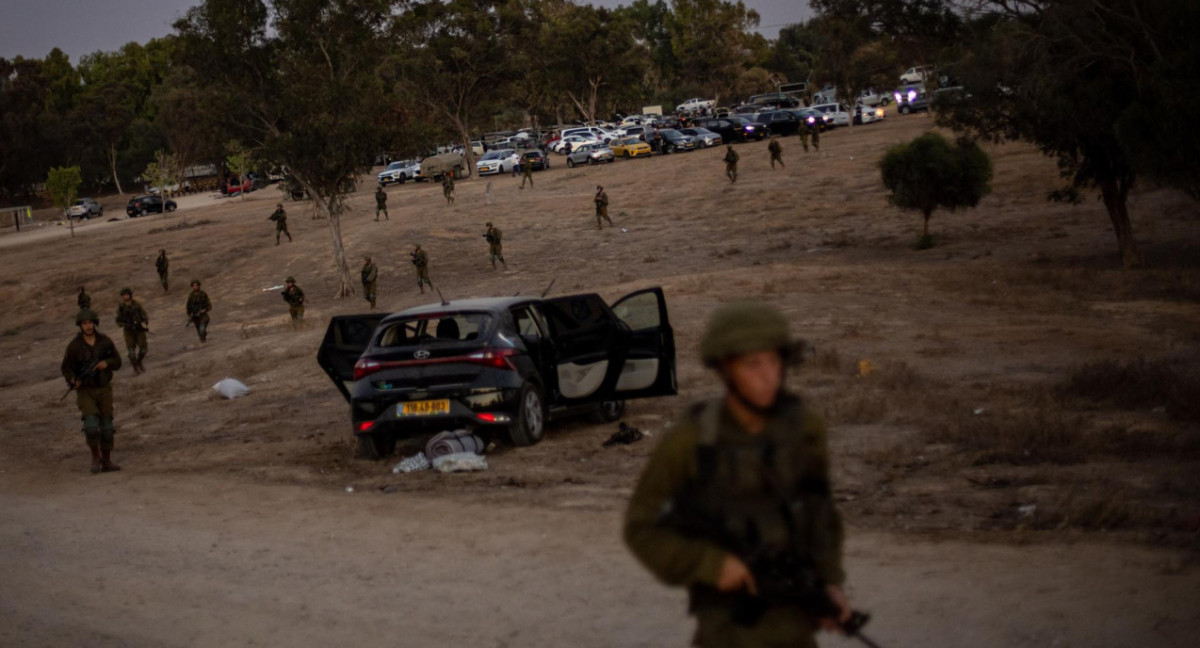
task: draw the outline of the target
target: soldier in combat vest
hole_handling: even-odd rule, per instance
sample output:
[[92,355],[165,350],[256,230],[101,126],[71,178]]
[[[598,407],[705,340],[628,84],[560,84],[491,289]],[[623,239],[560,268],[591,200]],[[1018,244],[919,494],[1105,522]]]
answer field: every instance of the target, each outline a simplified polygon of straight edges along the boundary
[[788,323],[779,311],[762,303],[742,302],[723,306],[714,313],[701,340],[700,351],[705,364],[716,371],[726,387],[722,398],[696,404],[666,432],[645,466],[626,512],[624,537],[638,560],[663,582],[689,588],[691,614],[698,618],[694,644],[706,648],[817,647],[813,636],[818,628],[835,629],[851,619],[851,611],[841,590],[843,526],[830,494],[830,467],[825,423],[811,406],[783,388],[787,365],[799,361],[803,345],[790,336]]
[[75,320],[80,330],[76,337],[68,344],[61,365],[61,372],[71,389],[76,392],[77,406],[81,415],[85,440],[91,452],[91,473],[118,471],[121,467],[112,461],[111,453],[114,448],[114,414],[111,382],[113,372],[121,368],[121,359],[111,339],[98,331],[99,316],[87,308],[77,314]]
[[116,324],[122,328],[125,343],[130,361],[136,376],[145,370],[142,362],[148,351],[147,335],[149,330],[148,316],[143,306],[134,299],[131,288],[123,288],[120,293],[121,300],[117,307]]
[[361,280],[364,290],[364,297],[369,303],[372,309],[376,308],[376,287],[378,276],[378,270],[377,266],[369,255],[364,256],[364,265],[361,271]]
[[212,309],[212,304],[207,294],[201,290],[201,282],[195,278],[191,283],[192,291],[189,295],[186,304],[186,310],[190,325],[194,325],[202,344],[207,341],[207,328],[210,321],[209,313]]
[[294,277],[290,276],[285,279],[286,286],[282,293],[282,298],[289,306],[289,313],[293,325],[297,325],[301,323],[303,319],[305,307],[305,296],[303,290],[297,285]]
[[164,291],[168,291],[168,283],[169,261],[165,249],[161,249],[155,263],[157,272]]
[[506,269],[507,266],[503,256],[502,247],[502,232],[489,221],[486,224],[486,230],[483,236],[487,242],[489,247],[489,259],[493,270],[496,270],[496,261],[499,260]]

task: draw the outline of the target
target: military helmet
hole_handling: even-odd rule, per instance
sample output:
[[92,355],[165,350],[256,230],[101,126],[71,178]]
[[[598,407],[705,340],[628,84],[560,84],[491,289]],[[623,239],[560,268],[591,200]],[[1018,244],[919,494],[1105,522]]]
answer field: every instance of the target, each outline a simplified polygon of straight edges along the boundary
[[292,276],[288,276],[285,280],[285,283],[295,283],[296,279]]
[[82,309],[76,314],[75,321],[76,325],[80,325],[88,320],[98,325],[99,323],[99,317],[97,313],[90,309]]
[[416,249],[420,249],[422,247],[420,243],[415,243],[414,246]]
[[127,294],[131,296],[132,296],[133,292],[130,287],[124,287],[119,293],[119,295],[123,296]]
[[492,227],[493,225],[494,224],[490,221],[489,221],[485,223],[486,228],[487,227]]
[[190,283],[190,285],[198,286],[202,284],[201,283],[199,279],[193,279]]
[[787,320],[779,310],[762,302],[740,301],[721,306],[711,316],[700,342],[701,357],[707,367],[715,367],[721,360],[734,356],[768,350],[778,350],[786,361],[799,362],[802,358],[803,342],[791,337]]

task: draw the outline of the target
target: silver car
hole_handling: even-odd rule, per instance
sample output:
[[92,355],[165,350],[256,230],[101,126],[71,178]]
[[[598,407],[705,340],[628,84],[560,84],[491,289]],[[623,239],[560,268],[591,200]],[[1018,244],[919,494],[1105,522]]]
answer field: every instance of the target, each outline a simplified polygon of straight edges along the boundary
[[679,132],[694,139],[702,148],[706,148],[720,145],[723,143],[722,138],[719,134],[700,127],[693,128],[683,128]]
[[566,163],[568,167],[572,168],[580,164],[597,164],[606,162],[611,163],[615,161],[615,155],[612,149],[608,145],[592,144],[584,144],[573,150],[567,157]]

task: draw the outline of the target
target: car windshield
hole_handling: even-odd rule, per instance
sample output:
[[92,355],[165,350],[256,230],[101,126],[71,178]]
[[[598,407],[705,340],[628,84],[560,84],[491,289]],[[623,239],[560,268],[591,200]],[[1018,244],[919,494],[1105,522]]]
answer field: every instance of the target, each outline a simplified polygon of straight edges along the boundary
[[480,158],[480,161],[496,160],[504,157],[508,154],[503,151],[489,151]]
[[400,161],[389,164],[385,170],[395,170],[403,167],[406,164],[403,162],[398,162]]
[[636,138],[625,138],[621,143],[626,146],[631,146],[639,144],[640,140]]
[[394,348],[407,346],[461,342],[475,340],[487,332],[492,319],[491,315],[484,313],[450,313],[437,315],[414,317],[387,323],[380,334],[376,346],[383,348]]

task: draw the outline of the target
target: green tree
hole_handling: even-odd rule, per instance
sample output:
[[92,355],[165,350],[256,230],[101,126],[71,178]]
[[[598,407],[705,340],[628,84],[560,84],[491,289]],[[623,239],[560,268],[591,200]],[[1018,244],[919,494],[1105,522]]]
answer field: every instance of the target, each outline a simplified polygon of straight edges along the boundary
[[552,22],[542,22],[542,42],[550,54],[548,82],[565,93],[588,125],[596,123],[602,92],[611,96],[639,83],[643,74],[639,52],[633,37],[633,24],[618,13],[588,5],[577,5],[567,2],[565,10]]
[[953,145],[938,133],[927,133],[907,143],[896,145],[888,150],[880,163],[883,185],[892,192],[889,198],[891,203],[902,209],[919,211],[923,218],[923,228],[918,247],[923,248],[933,246],[929,231],[929,221],[935,209],[940,208],[951,211],[976,206],[981,198],[988,193],[992,172],[991,160],[975,143],[962,140]]
[[181,169],[178,157],[163,150],[157,150],[155,154],[155,159],[147,165],[141,175],[152,187],[158,187],[160,192],[165,197],[173,191],[169,187],[180,185]]
[[[239,177],[240,182],[245,182],[245,174],[253,170],[255,160],[253,151],[245,148],[236,140],[231,140],[226,143],[225,148],[226,155],[225,160],[225,166],[231,173]],[[245,192],[240,192],[240,198],[245,199]]]
[[[50,169],[45,182],[46,189],[50,196],[55,207],[64,210],[64,213],[74,204],[78,196],[78,192],[82,179],[79,167],[74,166],[70,167],[55,167]],[[73,226],[73,221],[67,213],[67,218],[72,236],[74,235]]]
[[677,63],[680,80],[698,86],[697,90],[720,101],[731,97],[744,67],[765,58],[766,42],[753,32],[760,22],[759,13],[746,7],[742,0],[672,0],[669,27],[673,57]]

